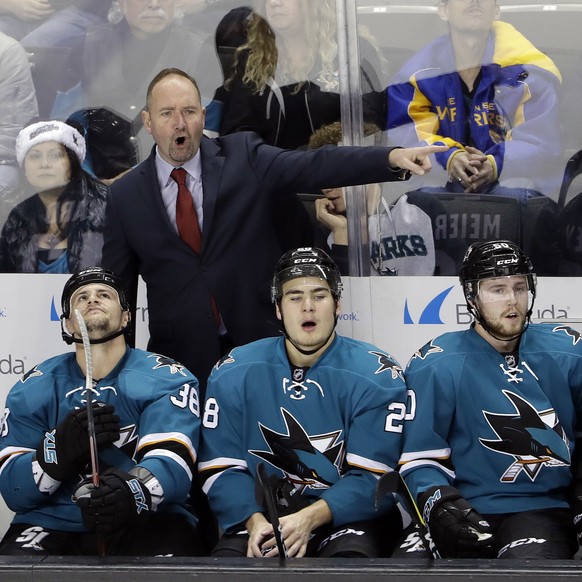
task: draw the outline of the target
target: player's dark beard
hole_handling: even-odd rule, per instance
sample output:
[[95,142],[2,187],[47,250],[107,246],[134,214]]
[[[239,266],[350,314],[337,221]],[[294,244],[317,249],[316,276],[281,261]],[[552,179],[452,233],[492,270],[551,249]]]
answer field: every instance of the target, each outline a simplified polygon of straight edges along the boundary
[[526,325],[526,318],[520,313],[518,313],[518,318],[514,321],[516,325],[510,325],[505,318],[501,316],[495,320],[483,317],[481,324],[486,331],[496,339],[503,341],[509,341],[514,339],[523,333]]
[[100,317],[98,318],[94,318],[86,322],[87,330],[90,335],[91,336],[96,339],[107,335],[113,332],[118,331],[119,327],[115,330],[110,320],[105,317]]

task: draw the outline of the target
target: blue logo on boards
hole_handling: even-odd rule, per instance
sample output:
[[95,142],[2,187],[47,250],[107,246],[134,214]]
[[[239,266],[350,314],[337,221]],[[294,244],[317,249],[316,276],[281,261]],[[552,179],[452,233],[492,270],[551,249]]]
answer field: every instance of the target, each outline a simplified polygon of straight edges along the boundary
[[58,315],[55,304],[55,299],[53,295],[51,303],[50,318],[51,321],[59,321],[60,319],[59,315]]
[[[440,311],[445,299],[453,288],[453,285],[440,293],[429,302],[424,309],[418,321],[418,324],[441,324],[445,323],[441,320]],[[407,298],[404,308],[404,324],[413,324],[415,323],[409,311],[408,299]]]

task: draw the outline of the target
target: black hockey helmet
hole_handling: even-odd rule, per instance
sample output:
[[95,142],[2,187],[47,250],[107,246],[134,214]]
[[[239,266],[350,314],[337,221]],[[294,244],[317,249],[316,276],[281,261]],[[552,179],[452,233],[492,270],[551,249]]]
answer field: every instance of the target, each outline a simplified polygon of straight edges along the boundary
[[517,244],[507,240],[496,240],[475,243],[471,245],[465,254],[459,276],[467,302],[473,301],[478,292],[478,281],[485,279],[516,275],[525,275],[529,290],[535,298],[537,279],[530,259]]
[[62,319],[70,319],[70,300],[74,292],[81,287],[88,284],[101,283],[112,287],[118,294],[121,307],[123,311],[130,311],[130,306],[126,291],[121,278],[111,271],[98,267],[88,267],[72,275],[67,281],[64,286],[61,299]]
[[299,277],[318,277],[328,282],[332,294],[336,301],[341,297],[343,287],[339,270],[333,260],[323,250],[313,247],[303,247],[285,253],[278,262],[272,282],[271,291],[272,302],[278,302],[282,296],[282,288],[285,281]]

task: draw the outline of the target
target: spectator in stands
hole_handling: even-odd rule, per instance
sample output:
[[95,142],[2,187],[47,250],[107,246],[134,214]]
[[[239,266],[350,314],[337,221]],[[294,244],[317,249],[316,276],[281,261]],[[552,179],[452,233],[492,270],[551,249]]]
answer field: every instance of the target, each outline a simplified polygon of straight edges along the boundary
[[[222,135],[240,131],[256,131],[266,143],[287,149],[305,148],[312,133],[321,126],[340,119],[340,103],[337,52],[336,10],[334,0],[320,0],[316,2],[305,0],[259,0],[254,4],[256,9],[248,21],[246,42],[236,50],[234,72],[224,85],[229,95],[224,102],[221,129]],[[284,249],[314,244],[313,224],[304,209],[292,198],[288,198],[274,220]],[[374,96],[365,101],[373,104],[381,94],[372,92],[380,87],[378,76],[381,70],[381,61],[375,47],[363,37],[360,43],[362,58],[362,90]],[[384,114],[381,97],[378,115],[381,120]],[[371,106],[365,110],[370,113]]]
[[475,317],[470,329],[441,335],[417,351],[404,371],[409,393],[415,395],[415,407],[405,423],[403,451],[400,470],[423,515],[441,558],[571,559],[579,547],[575,536],[582,533],[582,456],[580,439],[582,424],[582,335],[566,325],[529,324],[536,293],[536,278],[531,261],[517,245],[507,240],[473,243],[466,255],[459,276],[469,312]]
[[0,240],[0,272],[38,273],[70,273],[87,266],[100,264],[102,249],[107,187],[85,172],[81,167],[85,154],[85,140],[76,128],[59,121],[40,121],[26,127],[19,133],[16,144],[16,155],[27,182],[36,193],[19,204],[11,211],[3,228]]
[[[198,448],[200,417],[196,378],[178,363],[164,356],[129,348],[125,337],[130,317],[130,308],[126,292],[118,276],[100,268],[89,268],[74,274],[64,286],[61,303],[63,339],[69,344],[75,343],[75,351],[56,356],[35,366],[19,380],[8,394],[0,430],[0,493],[15,516],[0,545],[0,555],[132,555],[149,556],[198,555],[200,550],[195,518],[186,507]],[[90,345],[92,368],[88,369],[80,319],[84,321]],[[92,391],[93,423],[88,420],[88,390]]]
[[100,22],[105,22],[110,5],[108,0],[0,0],[0,31],[5,33],[20,41],[27,48],[35,48],[39,49],[59,47],[76,50],[83,39],[87,28]]
[[[435,249],[431,221],[428,215],[417,206],[410,204],[405,193],[391,208],[384,200],[380,184],[371,184],[366,187],[366,197],[368,232],[370,250],[371,274],[384,276],[399,275],[433,275],[435,270]],[[342,275],[349,275],[348,260],[348,223],[346,213],[346,203],[343,188],[323,189],[324,198],[315,199],[316,217],[319,223],[326,229],[327,239],[327,246]],[[309,149],[316,149],[325,145],[339,145],[342,141],[342,128],[340,122],[334,122],[315,131],[309,142]],[[380,129],[373,124],[364,124],[364,136],[380,136]]]
[[[400,450],[403,417],[385,411],[406,410],[407,393],[400,367],[390,355],[369,344],[337,335],[335,329],[340,311],[342,284],[338,268],[324,251],[316,248],[300,248],[284,254],[276,268],[270,293],[284,331],[284,337],[268,338],[234,349],[217,364],[209,379],[204,418],[199,469],[209,501],[224,533],[212,555],[219,556],[272,557],[281,555],[274,538],[275,518],[280,519],[280,532],[289,557],[388,557],[401,530],[401,519],[391,496],[378,512],[374,501],[378,475],[394,469]],[[256,501],[255,489],[264,490],[256,475],[260,463],[266,467],[264,486],[272,489],[274,508]]]
[[55,14],[56,10],[51,5],[49,0],[0,0],[0,28],[3,33],[11,32],[12,37],[19,40],[41,23]]
[[[330,147],[308,152],[282,149],[267,145],[253,132],[242,132],[210,139],[203,135],[204,114],[195,80],[178,69],[165,69],[150,82],[143,122],[157,142],[149,158],[111,185],[102,265],[120,274],[134,294],[141,273],[148,288],[150,346],[184,363],[203,384],[226,346],[241,344],[278,333],[278,324],[269,306],[265,286],[282,252],[273,223],[273,214],[281,201],[296,191],[318,192],[322,187],[397,180],[430,170],[427,156],[447,146],[428,146],[410,149],[377,147],[363,148]],[[190,205],[190,210],[183,213],[182,200]]]
[[230,79],[234,73],[235,51],[247,41],[247,26],[253,11],[249,6],[237,6],[223,15],[215,28],[215,47],[222,71],[223,84],[217,88],[211,106],[207,107],[205,128],[207,135],[211,136],[208,131],[210,129],[215,131],[217,136],[220,132],[224,109],[232,93],[225,88],[224,81]]
[[[109,17],[110,23],[91,28],[88,32],[82,53],[82,61],[74,65],[81,83],[59,98],[53,115],[66,118],[79,108],[107,108],[131,124],[133,136],[137,136],[138,156],[140,160],[147,155],[153,144],[151,137],[143,128],[141,114],[144,104],[143,99],[148,81],[158,71],[166,67],[178,67],[201,79],[201,92],[204,106],[210,102],[217,87],[222,84],[220,69],[211,34],[183,27],[176,22],[176,0],[114,0]],[[98,175],[97,178],[111,178],[110,175]],[[88,143],[89,152],[92,146]]]
[[[238,8],[242,8],[240,0],[177,0],[176,8],[183,23],[187,26],[202,30],[210,31],[216,29],[219,23],[228,11]],[[253,3],[251,0],[247,3]]]
[[437,14],[448,24],[449,32],[422,49],[405,64],[388,87],[388,133],[396,142],[408,145],[423,143],[446,143],[451,149],[435,157],[449,177],[446,189],[459,192],[507,194],[524,198],[540,192],[548,197],[554,195],[559,180],[561,155],[558,104],[561,78],[559,72],[550,58],[537,49],[510,24],[499,21],[500,9],[497,0],[440,0]]
[[16,158],[15,145],[17,135],[22,128],[38,115],[37,101],[29,64],[25,51],[17,41],[0,32],[0,224],[3,224],[8,213],[12,208],[18,197],[20,189],[20,174]]
[[[31,17],[33,3],[35,8],[51,6],[53,10],[49,17],[30,21],[8,16],[0,19],[0,30],[11,36],[18,38],[28,54],[36,90],[40,118],[45,119],[52,117],[52,111],[57,93],[62,86],[67,84],[70,73],[68,64],[74,54],[76,58],[81,52],[85,37],[88,28],[107,21],[107,15],[111,0],[26,0],[11,5],[23,19]],[[0,4],[7,1],[11,4],[12,0],[0,0]]]
[[[248,40],[236,52],[235,75],[226,82],[226,87],[232,94],[223,116],[221,134],[249,130],[256,131],[266,143],[289,149],[305,147],[311,134],[320,127],[340,119],[340,106],[335,2],[330,0],[311,1],[307,0],[259,0],[255,3],[256,9],[248,25]],[[369,36],[360,40],[362,83],[362,93],[370,93],[379,90],[382,67],[380,57]],[[365,118],[383,124],[384,120],[383,98],[376,102],[377,94],[365,101]]]

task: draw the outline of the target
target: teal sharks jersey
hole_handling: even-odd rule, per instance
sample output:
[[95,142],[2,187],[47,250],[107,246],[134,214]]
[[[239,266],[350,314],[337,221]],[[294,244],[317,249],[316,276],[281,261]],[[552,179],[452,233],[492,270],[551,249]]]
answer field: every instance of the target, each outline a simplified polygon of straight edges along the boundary
[[329,348],[310,369],[292,369],[286,353],[284,338],[268,338],[235,349],[218,363],[209,378],[203,421],[199,469],[204,481],[203,487],[221,527],[228,533],[239,527],[254,513],[263,510],[256,502],[254,477],[258,463],[263,463],[270,475],[287,481],[296,495],[300,495],[306,504],[323,498],[331,509],[334,526],[377,517],[375,493],[378,476],[396,467],[399,458],[407,394],[401,368],[391,356],[372,345],[337,335]]
[[[164,500],[157,510],[182,511],[189,494],[199,442],[200,416],[197,379],[180,364],[167,357],[127,347],[125,356],[106,377],[93,383],[93,400],[113,405],[120,420],[120,438],[113,446],[99,451],[99,464],[101,472],[111,466],[128,471],[137,464],[149,470],[162,485]],[[53,430],[71,410],[86,406],[85,376],[76,362],[75,352],[52,358],[36,366],[24,375],[9,392],[0,429],[0,491],[9,508],[15,512],[14,523],[29,523],[63,531],[84,531],[79,510],[70,497],[84,475],[65,481],[51,494],[41,491],[34,480],[32,467],[33,455],[47,433]]]
[[416,417],[405,425],[401,472],[414,496],[433,486],[449,484],[455,486],[478,511],[485,514],[499,514],[568,506],[568,489],[572,481],[571,460],[582,422],[582,343],[580,334],[565,325],[530,324],[521,338],[517,355],[499,353],[473,329],[444,334],[428,343],[411,358],[405,373],[408,388],[415,395],[417,406]]

